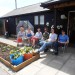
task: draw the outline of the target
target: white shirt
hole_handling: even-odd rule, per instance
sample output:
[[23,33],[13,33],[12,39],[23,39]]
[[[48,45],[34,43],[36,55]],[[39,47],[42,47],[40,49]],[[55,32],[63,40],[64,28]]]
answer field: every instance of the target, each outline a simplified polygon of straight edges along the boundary
[[48,41],[52,41],[57,40],[57,34],[53,33],[55,34],[50,33]]
[[35,37],[39,38],[40,40],[42,37],[42,32],[36,32]]
[[25,32],[23,32],[19,31],[17,37],[21,37],[23,40],[25,37]]

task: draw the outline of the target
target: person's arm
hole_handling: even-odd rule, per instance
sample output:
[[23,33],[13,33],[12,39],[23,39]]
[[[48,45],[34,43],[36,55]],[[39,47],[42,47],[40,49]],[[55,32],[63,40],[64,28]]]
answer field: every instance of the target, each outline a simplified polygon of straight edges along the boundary
[[34,32],[32,30],[31,32],[32,36],[34,36]]
[[23,38],[27,37],[26,36],[26,33],[24,31]]
[[17,38],[20,37],[20,30],[17,35]]
[[48,35],[47,40],[49,37],[49,32]]
[[51,39],[51,34],[50,32],[49,37],[46,41],[48,42],[51,41],[50,37]]
[[40,40],[43,36],[41,31],[40,35],[41,33],[40,38]]
[[25,31],[25,35],[27,38],[27,35],[28,31],[26,29]]
[[45,40],[45,33],[43,33],[42,36],[42,40]]
[[49,40],[51,37],[51,32],[49,35]]
[[56,35],[55,33],[55,40],[54,41],[56,42],[58,37],[57,33]]
[[57,40],[57,34],[54,35],[55,39],[53,40],[52,41],[52,42],[56,42]]
[[58,41],[60,43],[61,34],[60,36],[59,34]]
[[66,36],[67,40],[65,43],[66,44],[70,43],[69,42],[69,38],[70,37]]
[[35,34],[35,37],[37,37],[37,31]]

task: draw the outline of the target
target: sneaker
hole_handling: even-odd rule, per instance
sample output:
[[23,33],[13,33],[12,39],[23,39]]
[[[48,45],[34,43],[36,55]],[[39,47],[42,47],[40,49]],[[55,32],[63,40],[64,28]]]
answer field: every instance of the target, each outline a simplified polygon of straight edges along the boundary
[[49,51],[48,50],[48,48],[43,51],[45,52]]
[[34,53],[35,52],[36,53],[40,53],[39,49],[35,49]]
[[54,52],[54,49],[50,49],[50,52]]

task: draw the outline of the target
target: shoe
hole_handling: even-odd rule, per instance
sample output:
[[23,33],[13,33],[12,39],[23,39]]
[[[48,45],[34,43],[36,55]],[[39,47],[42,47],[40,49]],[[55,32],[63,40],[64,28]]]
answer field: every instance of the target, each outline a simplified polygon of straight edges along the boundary
[[56,55],[58,55],[58,52],[53,53]]
[[48,51],[48,49],[46,49],[45,48],[44,53]]
[[51,51],[52,53],[56,51],[54,49],[50,49],[50,53]]
[[35,49],[35,51],[34,52],[39,54],[40,53],[39,49]]

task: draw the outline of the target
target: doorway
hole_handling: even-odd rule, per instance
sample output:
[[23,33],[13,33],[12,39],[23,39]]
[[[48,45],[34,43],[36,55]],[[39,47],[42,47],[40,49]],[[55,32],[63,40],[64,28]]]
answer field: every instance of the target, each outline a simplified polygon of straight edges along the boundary
[[69,26],[68,31],[70,40],[70,44],[75,44],[75,11],[70,11],[68,17],[69,17],[68,20],[68,24]]

